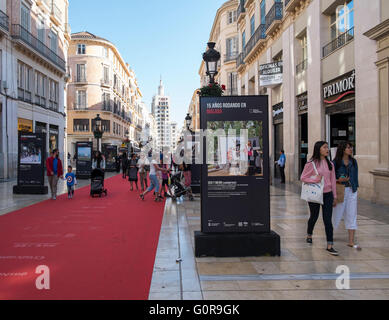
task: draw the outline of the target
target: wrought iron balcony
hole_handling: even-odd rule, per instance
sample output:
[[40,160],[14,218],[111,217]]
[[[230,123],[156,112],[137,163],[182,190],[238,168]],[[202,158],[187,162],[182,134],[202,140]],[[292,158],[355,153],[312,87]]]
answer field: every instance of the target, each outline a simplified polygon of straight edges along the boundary
[[88,109],[86,105],[80,104],[75,103],[73,106],[73,110],[82,111],[87,111]]
[[354,27],[347,31],[342,34],[338,37],[325,46],[323,48],[323,58],[324,58],[336,50],[342,47],[354,39]]
[[230,52],[232,53],[225,54],[224,57],[224,63],[232,61],[235,61],[237,58],[239,54],[239,52]]
[[242,51],[238,56],[236,60],[236,68],[238,68],[242,65],[244,64],[244,54]]
[[306,59],[304,60],[296,66],[296,74],[300,74],[301,73],[305,70],[307,70],[308,64],[308,60]]
[[244,52],[245,58],[249,55],[252,50],[260,40],[262,40],[266,39],[266,34],[265,25],[263,24],[261,24],[256,30],[255,32],[246,45],[244,49]]
[[9,18],[4,12],[0,10],[0,27],[8,32],[9,30]]
[[274,4],[266,16],[266,33],[270,33],[280,24],[283,17],[283,3],[281,2],[275,2]]
[[66,62],[53,51],[42,42],[34,36],[27,30],[18,24],[13,24],[12,27],[11,35],[14,40],[18,40],[24,44],[29,49],[33,51],[31,52],[37,53],[44,58],[52,63],[57,67],[64,73],[66,72]]
[[104,79],[101,79],[101,85],[104,86],[108,87],[112,86],[112,80],[106,79],[102,78]]
[[76,76],[74,82],[77,83],[85,83],[87,82],[86,77],[87,76]]
[[246,0],[240,0],[240,3],[237,10],[238,21],[239,23],[240,18],[243,18],[244,17],[246,12],[245,8],[245,4]]

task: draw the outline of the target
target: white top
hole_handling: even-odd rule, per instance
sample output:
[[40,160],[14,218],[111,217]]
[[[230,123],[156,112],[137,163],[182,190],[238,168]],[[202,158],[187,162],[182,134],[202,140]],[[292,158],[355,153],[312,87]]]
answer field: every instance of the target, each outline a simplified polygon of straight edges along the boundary
[[151,162],[150,169],[150,175],[156,175],[156,170],[154,165],[158,165],[157,161],[156,160],[152,160]]

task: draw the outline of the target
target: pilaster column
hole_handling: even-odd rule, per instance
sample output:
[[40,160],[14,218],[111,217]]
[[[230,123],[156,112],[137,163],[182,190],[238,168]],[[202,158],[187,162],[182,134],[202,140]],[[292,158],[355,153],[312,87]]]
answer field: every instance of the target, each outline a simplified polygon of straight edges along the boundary
[[307,9],[310,18],[308,22],[307,31],[308,59],[307,79],[308,101],[308,138],[309,144],[308,153],[312,155],[315,142],[321,140],[325,140],[325,115],[323,105],[322,82],[322,70],[321,57],[322,47],[321,38],[322,19],[320,1],[312,1]]

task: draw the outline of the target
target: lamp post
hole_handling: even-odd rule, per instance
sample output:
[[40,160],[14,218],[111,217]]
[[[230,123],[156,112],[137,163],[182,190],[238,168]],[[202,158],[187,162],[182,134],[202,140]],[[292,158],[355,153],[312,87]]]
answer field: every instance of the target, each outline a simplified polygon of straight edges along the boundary
[[219,52],[214,49],[216,43],[212,42],[208,42],[208,50],[204,53],[203,54],[203,60],[205,61],[206,67],[206,73],[210,78],[210,84],[214,84],[214,77],[218,74],[217,69],[217,64],[220,59],[221,56]]
[[98,113],[95,119],[94,117],[95,126],[93,131],[95,139],[97,139],[97,145],[98,151],[102,152],[101,151],[101,140],[103,135],[102,126],[102,119],[101,119],[99,114]]

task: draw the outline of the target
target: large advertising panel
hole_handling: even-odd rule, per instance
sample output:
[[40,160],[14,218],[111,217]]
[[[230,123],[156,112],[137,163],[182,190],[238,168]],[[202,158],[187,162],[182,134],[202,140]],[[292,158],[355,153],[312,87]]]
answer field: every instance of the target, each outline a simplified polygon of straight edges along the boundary
[[19,132],[19,141],[18,164],[18,186],[44,186],[44,165],[46,150],[46,133],[35,133]]
[[201,127],[203,131],[207,130],[203,138],[203,160],[201,186],[201,195],[202,233],[235,233],[270,232],[270,210],[268,136],[268,96],[227,96],[225,97],[202,97],[200,102],[201,106]]
[[89,178],[90,176],[92,164],[92,153],[93,143],[91,142],[77,142],[76,147],[77,158],[76,167],[76,172],[77,178]]
[[118,148],[116,145],[104,144],[102,146],[102,150],[106,160],[106,171],[116,171],[116,158],[118,154]]

